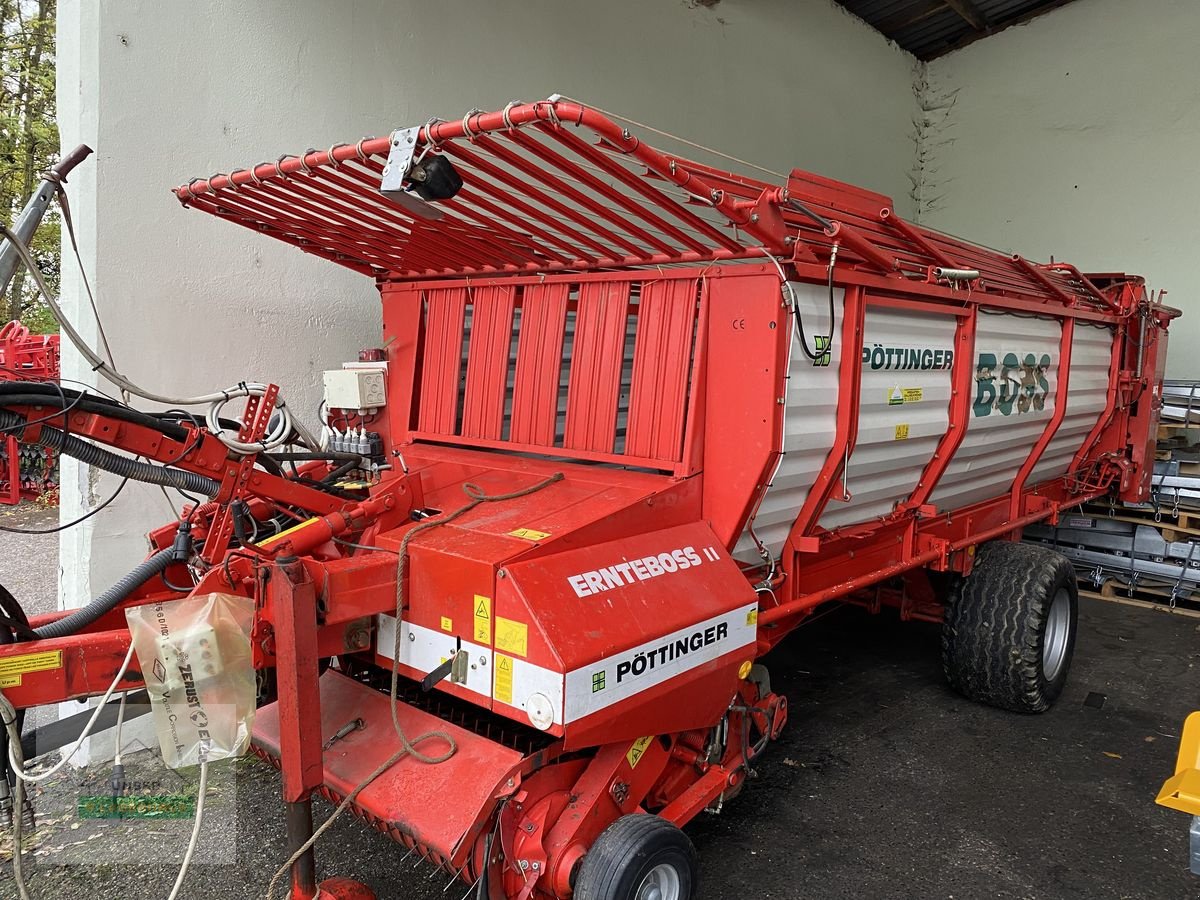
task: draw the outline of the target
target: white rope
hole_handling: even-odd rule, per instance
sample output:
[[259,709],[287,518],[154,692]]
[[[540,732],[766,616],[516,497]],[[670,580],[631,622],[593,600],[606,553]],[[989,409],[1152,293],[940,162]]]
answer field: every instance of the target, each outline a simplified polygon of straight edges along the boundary
[[167,900],[176,900],[184,882],[196,848],[203,820],[208,774],[208,762],[201,760],[196,811],[192,833],[179,870],[176,880]]

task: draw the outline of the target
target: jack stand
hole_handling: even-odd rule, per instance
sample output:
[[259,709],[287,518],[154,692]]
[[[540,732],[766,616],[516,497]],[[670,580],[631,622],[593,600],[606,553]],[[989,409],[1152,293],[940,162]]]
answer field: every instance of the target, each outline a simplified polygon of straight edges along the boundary
[[[319,726],[321,720],[318,679],[319,663],[317,648],[317,607],[315,586],[301,562],[295,556],[277,559],[275,568],[267,582],[267,591],[278,616],[275,634],[279,699],[281,766],[286,817],[288,855],[292,855],[313,836],[311,793],[323,783],[323,744]],[[331,878],[317,885],[314,850],[310,847],[292,866],[290,900],[376,900],[374,892],[360,883],[346,878]]]

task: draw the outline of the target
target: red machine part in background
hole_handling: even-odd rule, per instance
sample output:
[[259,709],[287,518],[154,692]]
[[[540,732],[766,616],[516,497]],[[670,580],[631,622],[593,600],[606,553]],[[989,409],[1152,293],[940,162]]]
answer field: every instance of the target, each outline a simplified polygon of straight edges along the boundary
[[[13,435],[6,435],[0,446],[0,504],[15,505],[23,499],[47,498],[48,502],[57,503],[59,479],[58,456],[53,450],[35,445],[22,444]],[[60,377],[60,335],[36,335],[18,321],[13,320],[0,327],[0,381],[58,382]]]

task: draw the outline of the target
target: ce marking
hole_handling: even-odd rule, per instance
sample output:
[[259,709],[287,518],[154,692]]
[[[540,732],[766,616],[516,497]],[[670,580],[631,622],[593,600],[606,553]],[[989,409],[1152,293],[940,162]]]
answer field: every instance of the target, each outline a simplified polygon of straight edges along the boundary
[[745,318],[736,318],[731,320],[731,324],[732,330],[738,330],[742,331],[746,330],[746,322]]

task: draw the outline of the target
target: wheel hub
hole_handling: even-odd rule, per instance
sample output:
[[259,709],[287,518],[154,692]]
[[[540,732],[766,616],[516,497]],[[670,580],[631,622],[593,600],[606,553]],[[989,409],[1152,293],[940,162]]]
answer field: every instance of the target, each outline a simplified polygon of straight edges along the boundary
[[663,863],[653,868],[645,877],[636,895],[637,900],[680,900],[681,894],[681,886],[679,873],[673,866]]
[[1053,597],[1047,616],[1043,646],[1043,672],[1047,681],[1054,681],[1065,663],[1068,649],[1071,621],[1070,598],[1066,588],[1060,588]]

